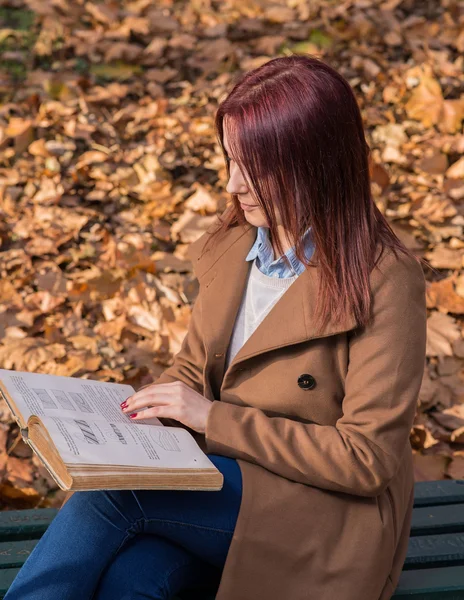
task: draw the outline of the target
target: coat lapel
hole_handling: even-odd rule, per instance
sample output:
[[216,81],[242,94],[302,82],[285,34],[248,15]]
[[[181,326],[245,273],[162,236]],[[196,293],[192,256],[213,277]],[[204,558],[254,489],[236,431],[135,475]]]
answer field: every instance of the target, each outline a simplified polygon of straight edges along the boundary
[[227,370],[224,369],[226,354],[252,263],[245,259],[256,238],[257,228],[249,224],[232,228],[222,239],[217,246],[203,256],[198,257],[192,251],[196,274],[203,284],[201,303],[203,334],[207,361],[206,370],[214,397],[218,395],[226,383],[227,378],[238,364],[254,356],[277,348],[339,333],[350,330],[356,326],[355,318],[351,315],[342,322],[336,323],[329,319],[321,331],[316,331],[314,315],[315,301],[319,292],[319,267],[311,267],[305,270],[281,296],[232,360]]

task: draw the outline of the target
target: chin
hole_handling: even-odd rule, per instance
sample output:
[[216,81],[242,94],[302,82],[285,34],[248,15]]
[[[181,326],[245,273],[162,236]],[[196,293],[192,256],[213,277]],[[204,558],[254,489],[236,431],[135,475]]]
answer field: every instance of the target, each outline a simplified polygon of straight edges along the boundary
[[256,211],[243,211],[243,215],[244,214],[247,221],[251,224],[256,227],[262,227],[267,226],[267,223],[265,219],[259,210],[254,210]]

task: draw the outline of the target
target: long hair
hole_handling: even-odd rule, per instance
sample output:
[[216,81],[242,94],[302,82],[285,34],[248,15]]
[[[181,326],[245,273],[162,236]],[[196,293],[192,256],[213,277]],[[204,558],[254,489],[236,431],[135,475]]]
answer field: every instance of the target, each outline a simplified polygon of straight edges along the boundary
[[[381,248],[380,258],[386,246],[391,248],[396,256],[399,251],[428,266],[425,260],[417,257],[399,240],[375,204],[371,193],[370,170],[370,149],[365,137],[361,115],[353,90],[341,74],[318,58],[308,55],[290,55],[276,58],[244,74],[220,104],[215,117],[216,132],[230,178],[229,158],[223,143],[224,124],[226,125],[230,150],[247,183],[250,194],[266,215],[271,237],[280,253],[284,254],[277,232],[275,206],[279,209],[283,225],[295,247],[295,253],[307,268],[317,263],[321,273],[318,297],[307,300],[316,303],[315,311],[317,324],[324,323],[328,315],[337,322],[350,310],[361,327],[369,322],[372,298],[369,282],[370,272],[377,262],[375,256],[379,243]],[[208,240],[207,245],[219,235],[237,224],[246,224],[237,195],[232,194],[232,203],[219,218],[219,225]],[[309,262],[305,256],[302,236],[310,225],[315,251]]]

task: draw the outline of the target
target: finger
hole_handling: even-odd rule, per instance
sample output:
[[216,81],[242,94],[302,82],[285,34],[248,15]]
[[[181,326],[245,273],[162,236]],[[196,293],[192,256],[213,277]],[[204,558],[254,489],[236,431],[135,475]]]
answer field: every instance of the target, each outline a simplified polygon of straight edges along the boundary
[[131,419],[135,421],[136,420],[150,418],[154,417],[175,418],[178,414],[174,407],[168,405],[164,405],[145,409],[141,411],[130,414]]
[[123,412],[132,411],[136,409],[140,409],[151,405],[168,404],[172,401],[172,394],[167,394],[158,390],[156,393],[146,391],[135,394],[127,398],[125,402],[120,404]]
[[127,414],[135,411],[140,410],[162,406],[170,406],[170,403],[166,402],[166,399],[162,402],[156,399],[152,398],[151,399],[139,400],[137,402],[133,402],[121,408],[123,412]]
[[180,382],[175,381],[163,384],[153,384],[145,388],[139,390],[132,395],[126,400],[131,400],[135,399],[144,398],[148,396],[158,396],[161,394],[166,395],[171,395],[178,391]]
[[166,392],[167,391],[171,391],[179,386],[183,382],[177,381],[173,381],[175,382],[170,382],[161,384],[155,383],[149,384],[145,386],[140,387],[132,396],[133,397],[142,393],[149,393],[155,391],[153,390],[158,390]]

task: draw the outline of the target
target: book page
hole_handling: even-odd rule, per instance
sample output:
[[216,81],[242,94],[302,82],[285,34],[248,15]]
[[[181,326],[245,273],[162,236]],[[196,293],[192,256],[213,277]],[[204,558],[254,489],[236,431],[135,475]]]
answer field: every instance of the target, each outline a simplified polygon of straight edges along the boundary
[[93,419],[91,415],[85,417],[71,418],[62,418],[46,416],[41,419],[64,462],[68,464],[109,465],[168,468],[215,468],[215,466],[201,449],[191,434],[182,428],[141,424],[130,421],[126,423],[105,422]]
[[[130,385],[77,378],[0,369],[0,381],[5,387],[21,412],[26,423],[31,414],[41,417],[50,416],[65,418],[70,417],[76,418],[87,417],[112,422],[124,422],[131,421],[129,416],[121,411],[120,403],[135,392],[134,388]],[[144,419],[137,422],[164,426],[159,419],[153,417]]]

